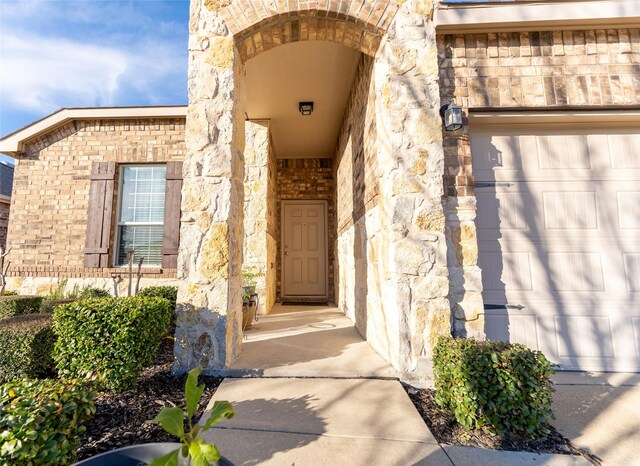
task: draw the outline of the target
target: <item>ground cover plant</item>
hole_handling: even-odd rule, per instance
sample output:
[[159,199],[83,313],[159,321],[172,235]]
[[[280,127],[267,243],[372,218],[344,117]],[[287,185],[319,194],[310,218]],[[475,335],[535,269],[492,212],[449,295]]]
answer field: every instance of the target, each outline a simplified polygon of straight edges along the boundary
[[53,330],[57,338],[53,355],[58,373],[64,377],[83,377],[91,373],[98,379],[101,387],[109,390],[120,391],[132,387],[142,368],[150,364],[161,341],[166,335],[173,313],[166,299],[146,297],[127,297],[125,298],[94,298],[57,306],[54,310]]
[[87,382],[46,380],[23,380],[10,382],[0,386],[0,464],[29,466],[42,465],[62,465],[74,463],[76,457],[76,450],[80,435],[86,430],[81,424],[95,412],[93,400],[95,393]]
[[27,314],[5,319],[0,324],[0,383],[28,377],[33,378],[50,374],[53,368],[52,354],[55,338],[52,329],[52,316],[48,314]]

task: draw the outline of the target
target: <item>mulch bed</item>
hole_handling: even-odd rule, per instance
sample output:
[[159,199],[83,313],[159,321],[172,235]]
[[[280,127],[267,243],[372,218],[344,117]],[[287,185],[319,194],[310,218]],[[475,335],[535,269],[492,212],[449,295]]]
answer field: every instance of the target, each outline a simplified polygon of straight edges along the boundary
[[500,436],[485,429],[467,430],[455,420],[454,416],[449,410],[441,409],[436,403],[434,398],[436,391],[432,389],[423,389],[419,390],[404,386],[411,400],[438,442],[444,444],[484,448],[489,449],[558,454],[579,455],[584,457],[593,464],[601,465],[600,459],[589,453],[577,448],[566,438],[551,426],[550,432],[546,439],[534,441],[512,434],[507,434]]
[[[159,425],[147,423],[157,415],[163,406],[171,407],[176,406],[184,408],[184,384],[187,376],[173,377],[170,372],[173,361],[173,337],[167,337],[160,346],[153,366],[146,368],[138,379],[136,387],[121,393],[100,393],[96,400],[96,414],[85,425],[87,429],[81,438],[78,450],[78,461],[116,448],[142,443],[176,441],[177,439],[163,430]],[[206,388],[196,415],[198,420],[223,378],[200,376],[199,382],[205,384]],[[173,335],[173,328],[168,335]]]

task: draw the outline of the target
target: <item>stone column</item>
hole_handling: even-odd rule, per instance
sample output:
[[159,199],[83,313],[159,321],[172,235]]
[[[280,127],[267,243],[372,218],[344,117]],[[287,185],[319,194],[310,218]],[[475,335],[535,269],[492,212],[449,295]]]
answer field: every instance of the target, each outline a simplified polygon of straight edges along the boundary
[[451,328],[448,295],[449,284],[448,279],[445,234],[445,219],[442,205],[444,156],[442,145],[437,53],[434,24],[431,20],[433,6],[430,0],[408,0],[401,5],[377,54],[374,69],[378,97],[376,102],[379,151],[381,224],[387,238],[385,295],[394,299],[385,303],[388,320],[388,334],[395,342],[391,362],[399,370],[424,378],[431,370],[432,346],[438,335],[449,334]]
[[227,366],[238,355],[241,341],[242,305],[240,268],[242,261],[243,219],[244,135],[244,111],[242,89],[235,84],[243,73],[242,66],[235,57],[233,38],[216,10],[222,4],[201,0],[193,0],[191,6],[189,49],[189,104],[186,129],[187,154],[184,162],[183,173],[182,209],[178,266],[179,287],[174,372],[183,372],[198,365],[210,370]]
[[246,128],[245,159],[244,208],[244,257],[243,268],[263,275],[256,279],[256,291],[259,296],[259,303],[258,312],[265,315],[268,311],[267,305],[272,299],[267,298],[267,277],[269,264],[267,234],[268,185],[269,155],[269,130],[268,121],[248,121],[244,123]]
[[456,336],[485,340],[484,306],[482,296],[482,286],[481,271],[478,265],[478,247],[475,222],[476,214],[476,198],[472,196],[461,196],[459,197],[447,197],[446,204],[446,229],[448,245],[448,261],[450,281],[449,297],[452,311],[454,324],[453,329]]

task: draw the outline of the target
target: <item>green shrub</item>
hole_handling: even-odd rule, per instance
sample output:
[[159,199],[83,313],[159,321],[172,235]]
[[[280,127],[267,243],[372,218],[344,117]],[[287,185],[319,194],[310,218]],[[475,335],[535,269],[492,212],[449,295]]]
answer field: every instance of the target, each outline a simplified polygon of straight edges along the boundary
[[167,299],[169,301],[169,305],[172,311],[175,310],[177,298],[177,287],[171,286],[152,286],[142,289],[138,294],[138,296],[153,297],[159,297]]
[[0,386],[0,464],[32,466],[39,465],[64,465],[73,463],[77,457],[75,451],[80,436],[85,429],[81,424],[95,413],[94,401],[95,393],[86,383],[73,381],[69,382],[47,379],[38,381],[30,380],[15,381]]
[[10,295],[8,296],[0,296],[0,320],[20,315],[27,314],[38,313],[43,299],[43,297],[18,295]]
[[4,289],[2,293],[3,296],[14,296],[19,294],[16,291]]
[[53,313],[53,309],[57,306],[70,303],[76,301],[76,299],[71,299],[49,300],[43,300],[39,311],[41,313]]
[[487,427],[499,434],[507,432],[525,436],[534,439],[548,435],[549,422],[553,417],[551,406],[553,388],[549,378],[553,372],[552,365],[541,352],[532,350],[523,345],[503,342],[479,342],[468,339],[454,339],[441,336],[434,350],[434,372],[437,404],[450,408],[458,422],[468,429]]
[[98,288],[93,288],[91,287],[83,289],[79,294],[78,297],[82,299],[95,298],[105,298],[112,297],[108,291]]
[[53,329],[57,339],[53,356],[60,376],[83,377],[88,373],[96,374],[104,387],[114,391],[120,391],[133,386],[143,367],[152,363],[159,343],[167,333],[172,312],[169,308],[167,300],[161,298],[140,297],[100,298],[84,300],[56,307],[54,311]]
[[0,383],[27,377],[35,378],[46,374],[53,369],[52,353],[55,340],[51,324],[52,316],[48,314],[28,314],[10,318],[0,321]]

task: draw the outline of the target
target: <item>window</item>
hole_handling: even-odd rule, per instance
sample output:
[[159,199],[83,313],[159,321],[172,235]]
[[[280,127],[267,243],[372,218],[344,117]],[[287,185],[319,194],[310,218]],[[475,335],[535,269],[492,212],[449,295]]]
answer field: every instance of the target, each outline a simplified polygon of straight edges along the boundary
[[162,262],[163,231],[165,200],[166,174],[166,165],[130,165],[121,167],[121,182],[117,228],[117,250],[116,265],[124,265],[128,263],[128,250],[134,249],[134,264],[137,264],[140,257],[144,257],[143,266],[160,266]]

